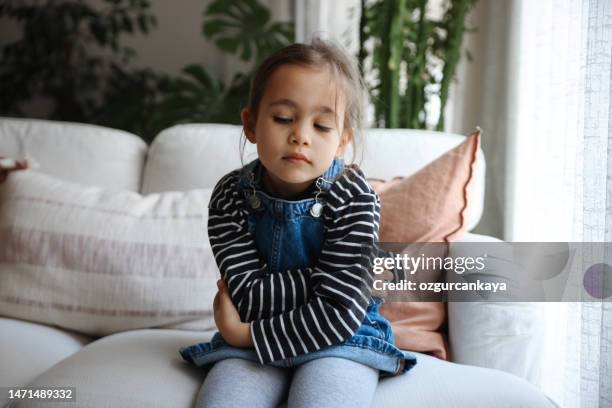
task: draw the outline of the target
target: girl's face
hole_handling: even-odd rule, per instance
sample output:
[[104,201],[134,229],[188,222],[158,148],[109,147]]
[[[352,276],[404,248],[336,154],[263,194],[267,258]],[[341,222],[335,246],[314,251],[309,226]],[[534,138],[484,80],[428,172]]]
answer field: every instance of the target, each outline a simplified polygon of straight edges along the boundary
[[345,104],[342,93],[333,81],[328,69],[319,69],[298,65],[283,65],[276,70],[269,79],[259,107],[257,117],[252,117],[248,109],[242,109],[241,116],[248,141],[256,144],[259,158],[266,170],[263,177],[264,186],[273,193],[284,198],[290,198],[302,192],[331,165],[334,158],[341,156],[352,138],[351,130],[343,129]]

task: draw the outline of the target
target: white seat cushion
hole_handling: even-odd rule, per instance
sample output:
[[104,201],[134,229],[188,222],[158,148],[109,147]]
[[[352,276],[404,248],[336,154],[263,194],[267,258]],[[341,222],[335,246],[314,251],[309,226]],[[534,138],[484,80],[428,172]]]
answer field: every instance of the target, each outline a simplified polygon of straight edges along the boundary
[[[196,368],[183,361],[178,353],[178,347],[209,340],[213,332],[189,332],[170,330],[138,330],[111,335],[90,344],[79,352],[58,364],[35,380],[32,385],[62,386],[69,385],[76,387],[77,403],[79,407],[191,407],[205,376],[205,370]],[[375,398],[375,407],[493,407],[553,407],[545,396],[524,380],[497,370],[459,365],[416,353],[419,361],[416,367],[404,375],[385,379],[380,382]],[[38,405],[18,405],[17,407]]]
[[[202,332],[154,329],[156,330],[133,330],[104,337],[90,344],[79,352],[71,356],[37,378],[31,385],[60,386],[76,386],[76,406],[81,408],[92,407],[128,407],[132,408],[149,407],[191,407],[195,401],[196,393],[205,375],[204,371],[182,360],[178,349],[183,346],[209,340],[214,332]],[[36,404],[15,404],[16,407],[37,406]],[[65,407],[74,407],[75,403],[66,403]],[[42,408],[49,403],[41,403]]]
[[[49,326],[18,320],[0,317],[0,368],[0,386],[23,386],[27,384],[39,375],[60,361],[76,352],[92,340],[92,338]],[[0,406],[6,401],[0,401]]]
[[418,364],[403,376],[387,378],[380,382],[375,395],[373,407],[388,408],[427,408],[434,407],[473,408],[515,408],[519,407],[530,408],[553,408],[554,406],[547,397],[528,382],[516,376],[497,370],[458,364],[441,360],[428,355],[416,353]]

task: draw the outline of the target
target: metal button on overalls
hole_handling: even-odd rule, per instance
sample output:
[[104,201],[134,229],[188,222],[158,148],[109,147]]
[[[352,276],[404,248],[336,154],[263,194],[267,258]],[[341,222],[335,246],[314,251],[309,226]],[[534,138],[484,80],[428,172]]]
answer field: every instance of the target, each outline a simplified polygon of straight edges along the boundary
[[317,202],[312,206],[310,210],[310,214],[314,217],[320,217],[322,211],[323,205]]

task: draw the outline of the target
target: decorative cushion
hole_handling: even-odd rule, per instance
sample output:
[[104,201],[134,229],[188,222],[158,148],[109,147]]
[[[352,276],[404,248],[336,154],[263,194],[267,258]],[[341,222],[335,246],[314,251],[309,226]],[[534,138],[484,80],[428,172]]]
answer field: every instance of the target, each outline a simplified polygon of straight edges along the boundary
[[464,142],[441,156],[410,177],[396,177],[390,181],[370,179],[369,182],[381,198],[381,210],[380,233],[381,241],[392,242],[449,242],[465,231],[465,215],[474,178],[477,154],[480,142],[480,130],[468,136]]
[[429,353],[441,359],[448,360],[448,347],[446,321],[446,304],[442,302],[388,302],[381,306],[381,313],[391,324],[396,344],[400,349]]
[[[465,214],[469,204],[469,199],[480,141],[480,130],[468,136],[464,142],[441,156],[410,177],[396,177],[388,182],[370,179],[369,182],[380,197],[381,203],[380,242],[414,243],[421,242],[448,242],[458,237],[466,228]],[[381,312],[391,323],[394,333],[397,346],[407,350],[430,353],[445,360],[448,354],[448,346],[446,338],[446,304],[437,302],[389,302],[382,305]]]
[[207,204],[211,193],[210,189],[143,195],[130,191],[88,187],[65,181],[31,170],[12,172],[0,188],[0,315],[50,324],[93,335],[103,335],[124,330],[169,325],[176,327],[182,325],[202,329],[214,326],[212,315],[212,302],[216,289],[217,270],[206,231]]
[[[390,180],[398,176],[408,177],[413,175],[442,155],[465,141],[467,137],[463,135],[416,129],[367,129],[363,143],[363,154],[360,147],[355,150],[355,160],[368,177],[383,180]],[[486,166],[486,159],[482,149],[479,149],[472,188],[470,194],[470,205],[466,212],[466,219],[467,230],[473,230],[477,225],[483,213]],[[349,160],[353,158],[350,147],[345,157]]]

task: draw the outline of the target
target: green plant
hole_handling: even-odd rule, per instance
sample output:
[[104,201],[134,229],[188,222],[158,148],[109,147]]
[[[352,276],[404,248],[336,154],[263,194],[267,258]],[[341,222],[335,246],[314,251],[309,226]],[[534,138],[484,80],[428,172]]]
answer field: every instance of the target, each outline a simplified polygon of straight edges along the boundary
[[231,54],[238,54],[243,61],[253,61],[257,64],[270,54],[293,41],[294,35],[293,25],[291,23],[271,21],[270,11],[255,0],[242,0],[229,2],[220,0],[215,0],[207,9],[205,13],[206,20],[203,25],[203,32],[206,37],[213,40],[220,49]]
[[239,110],[246,105],[253,68],[266,56],[292,42],[294,35],[291,23],[271,21],[270,11],[255,0],[240,0],[228,1],[216,0],[205,9],[202,30],[204,36],[215,43],[224,52],[238,57],[243,61],[250,62],[251,66],[246,73],[241,72],[236,74],[227,86],[221,82],[213,79],[202,66],[194,64],[184,68],[182,77],[171,80],[158,107],[154,126],[160,130],[172,124],[187,122],[212,122],[240,124]]
[[[1,50],[2,60],[0,67],[0,115],[29,116],[24,107],[30,100],[42,98],[51,102],[51,110],[45,118],[98,124],[126,130],[139,135],[149,143],[160,130],[177,123],[202,122],[239,123],[239,109],[246,104],[252,69],[236,74],[227,85],[216,79],[199,64],[186,65],[179,76],[172,77],[150,69],[130,69],[130,62],[136,54],[134,50],[121,44],[123,36],[139,32],[146,35],[156,24],[156,18],[150,11],[150,2],[145,0],[104,0],[96,7],[84,0],[0,0],[0,18],[9,18],[21,23],[23,34],[17,41],[4,45]],[[267,9],[254,0],[237,0],[230,2],[217,0],[211,3],[204,12],[203,35],[213,41],[223,52],[235,55],[254,66],[266,55],[293,41],[293,29],[290,23],[273,22]]]
[[[465,21],[467,14],[478,0],[447,0],[444,4],[444,17],[439,21],[428,19],[427,12],[428,0],[362,0],[362,11],[360,25],[360,45],[359,58],[361,66],[372,71],[375,77],[374,83],[369,89],[375,112],[375,125],[381,127],[427,128],[428,119],[425,104],[433,98],[440,98],[440,115],[435,126],[438,131],[444,128],[444,110],[450,85],[460,58],[460,52],[464,33],[476,30],[466,28]],[[469,52],[465,56],[471,61]]]
[[142,0],[105,0],[99,9],[82,0],[71,1],[51,0],[3,0],[0,4],[0,18],[12,19],[22,24],[23,34],[19,40],[5,45],[1,49],[2,61],[0,69],[0,112],[5,115],[23,116],[27,115],[23,108],[24,103],[35,98],[42,98],[50,101],[52,106],[48,118],[61,120],[88,121],[97,113],[101,104],[99,94],[104,91],[105,84],[115,75],[130,75],[120,66],[125,66],[135,54],[133,49],[120,45],[122,35],[138,32],[147,33],[156,23],[155,17],[149,12],[149,2]]

